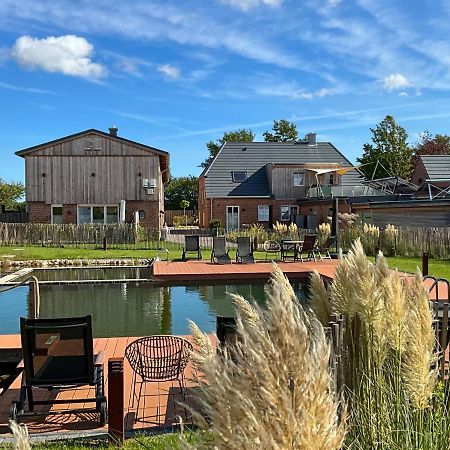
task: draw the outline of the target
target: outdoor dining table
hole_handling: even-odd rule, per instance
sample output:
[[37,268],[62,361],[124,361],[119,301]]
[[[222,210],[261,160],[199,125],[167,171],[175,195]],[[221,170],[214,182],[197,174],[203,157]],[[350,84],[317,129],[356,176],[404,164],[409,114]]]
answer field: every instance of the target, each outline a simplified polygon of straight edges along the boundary
[[290,250],[294,251],[294,261],[298,259],[297,255],[299,251],[300,253],[304,242],[304,240],[283,240],[283,244],[286,244],[292,246]]

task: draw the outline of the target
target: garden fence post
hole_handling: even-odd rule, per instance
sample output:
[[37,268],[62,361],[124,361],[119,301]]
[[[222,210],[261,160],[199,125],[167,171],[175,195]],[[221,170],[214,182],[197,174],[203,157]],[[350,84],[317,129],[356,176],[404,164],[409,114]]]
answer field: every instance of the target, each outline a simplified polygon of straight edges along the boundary
[[428,259],[429,261],[428,252],[423,252],[422,255],[422,274],[423,276],[427,276],[429,274]]

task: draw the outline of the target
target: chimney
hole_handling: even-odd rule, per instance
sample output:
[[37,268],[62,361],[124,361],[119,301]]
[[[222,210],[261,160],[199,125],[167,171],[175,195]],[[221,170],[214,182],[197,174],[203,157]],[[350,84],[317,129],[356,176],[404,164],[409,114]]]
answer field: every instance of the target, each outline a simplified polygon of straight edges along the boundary
[[109,132],[111,136],[113,136],[117,137],[118,133],[118,129],[114,124],[113,126],[109,128]]
[[316,146],[317,142],[316,141],[316,133],[308,133],[306,136],[307,141],[309,146]]

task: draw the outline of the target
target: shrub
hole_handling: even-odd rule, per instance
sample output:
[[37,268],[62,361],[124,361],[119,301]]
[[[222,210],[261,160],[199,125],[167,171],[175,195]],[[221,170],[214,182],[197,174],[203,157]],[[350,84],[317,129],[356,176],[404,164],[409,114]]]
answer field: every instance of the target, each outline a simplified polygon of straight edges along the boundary
[[209,223],[209,228],[211,229],[218,228],[222,228],[222,224],[220,220],[218,219],[212,219]]
[[181,215],[179,216],[174,216],[172,220],[174,226],[177,227],[188,226],[192,226],[196,224],[196,217],[194,216],[187,216]]

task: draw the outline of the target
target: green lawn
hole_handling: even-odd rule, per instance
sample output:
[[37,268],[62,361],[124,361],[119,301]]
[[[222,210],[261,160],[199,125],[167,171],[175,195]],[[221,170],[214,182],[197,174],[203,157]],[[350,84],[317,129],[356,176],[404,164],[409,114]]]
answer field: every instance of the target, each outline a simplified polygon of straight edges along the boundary
[[[422,267],[422,263],[421,258],[388,257],[388,263],[390,268],[396,268],[402,271],[414,273],[418,266],[421,271]],[[429,275],[432,275],[436,277],[445,278],[450,280],[450,260],[429,260]]]
[[[0,246],[0,261],[8,259],[13,260],[41,260],[64,259],[106,259],[123,258],[144,259],[158,256],[162,259],[166,259],[166,251],[150,250],[135,250],[109,249],[105,251],[101,249],[70,248],[29,246],[25,247]],[[169,259],[174,260],[181,259],[182,254],[182,250],[169,250]],[[211,255],[211,250],[202,250],[202,255],[204,260],[209,260]],[[260,259],[265,259],[265,252],[255,252],[255,258]],[[230,259],[235,260],[235,250],[230,250]],[[8,254],[8,257],[3,256]]]
[[[142,259],[154,257],[158,255],[164,260],[166,257],[166,253],[161,251],[153,250],[133,250],[111,249],[105,251],[101,249],[67,248],[56,248],[33,246],[24,247],[0,246],[0,261],[5,259],[20,260],[65,259],[96,259],[125,258]],[[389,267],[408,272],[414,272],[417,267],[421,268],[421,258],[388,257]],[[429,273],[437,277],[442,277],[450,279],[450,260],[429,260]],[[169,260],[181,259],[181,250],[169,250]],[[255,252],[255,258],[261,260],[265,258],[265,252]],[[209,260],[211,253],[208,249],[202,252],[204,260]],[[230,256],[234,261],[235,255],[235,250],[230,250]],[[10,255],[8,258],[2,257],[4,255]]]
[[[36,443],[32,447],[33,450],[88,450],[99,449],[110,450],[119,448],[125,450],[180,450],[183,448],[180,444],[179,440],[180,436],[177,432],[152,436],[140,436],[128,439],[121,446],[110,446],[107,441],[101,440],[86,439],[68,440],[53,442]],[[207,442],[210,439],[208,433],[200,431],[195,432],[186,432],[184,434],[186,441],[193,445]],[[0,449],[12,449],[12,445],[4,445],[0,444]]]

